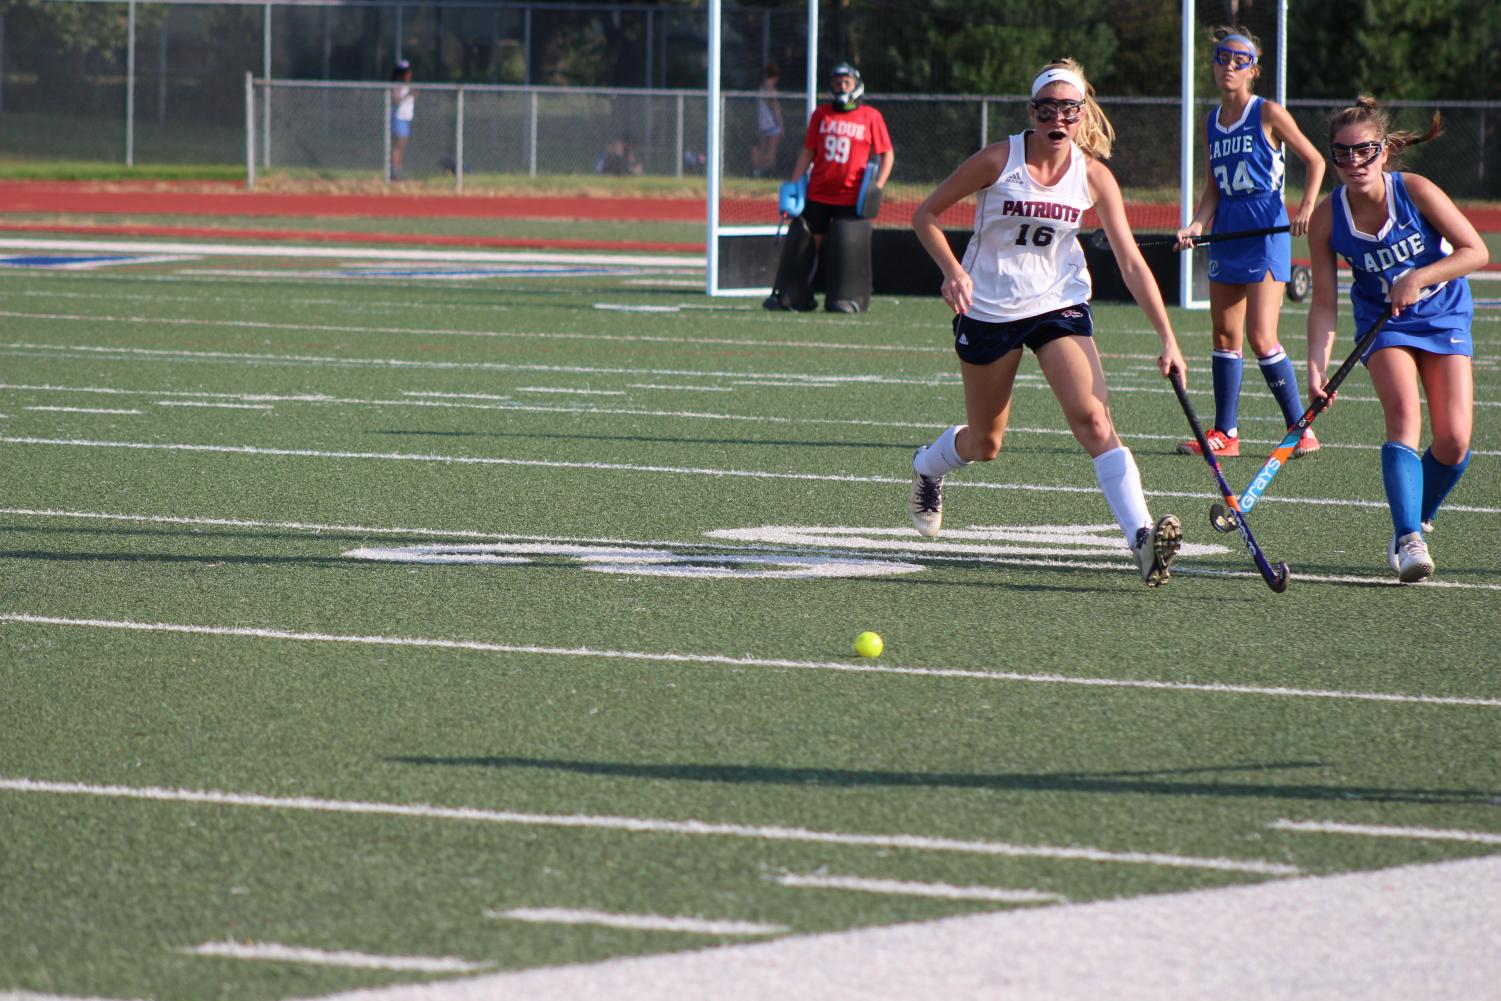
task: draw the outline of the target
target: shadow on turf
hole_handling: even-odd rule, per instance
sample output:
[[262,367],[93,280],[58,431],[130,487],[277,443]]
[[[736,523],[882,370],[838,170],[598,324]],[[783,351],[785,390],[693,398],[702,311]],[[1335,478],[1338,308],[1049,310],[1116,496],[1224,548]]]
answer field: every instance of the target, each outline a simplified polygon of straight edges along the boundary
[[920,773],[810,768],[787,768],[746,765],[637,764],[494,756],[482,757],[399,756],[383,759],[389,763],[426,766],[532,769],[617,778],[703,782],[840,787],[940,787],[1032,792],[1067,792],[1448,804],[1495,803],[1497,790],[1414,789],[1355,786],[1168,781],[1164,776],[1212,773],[1326,768],[1324,762],[1283,762],[1194,767],[1165,770],[1031,774]]

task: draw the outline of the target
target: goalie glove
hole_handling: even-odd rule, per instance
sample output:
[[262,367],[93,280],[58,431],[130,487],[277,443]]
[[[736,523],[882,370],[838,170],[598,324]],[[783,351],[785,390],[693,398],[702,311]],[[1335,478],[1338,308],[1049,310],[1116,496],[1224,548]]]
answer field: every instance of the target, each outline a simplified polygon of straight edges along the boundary
[[783,182],[779,188],[779,210],[782,215],[788,217],[796,217],[801,215],[805,207],[808,180],[806,175],[795,181]]
[[879,212],[882,196],[882,189],[874,184],[879,172],[879,162],[873,161],[867,164],[859,191],[855,208],[857,216],[864,219],[875,219]]

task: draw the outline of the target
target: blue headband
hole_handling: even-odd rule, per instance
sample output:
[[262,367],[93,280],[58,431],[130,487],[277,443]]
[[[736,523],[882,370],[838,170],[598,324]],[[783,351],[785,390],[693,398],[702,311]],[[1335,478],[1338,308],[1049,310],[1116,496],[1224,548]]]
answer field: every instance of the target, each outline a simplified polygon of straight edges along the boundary
[[1237,33],[1232,33],[1219,40],[1218,45],[1222,46],[1230,42],[1241,42],[1251,49],[1251,55],[1255,58],[1258,54],[1258,48],[1255,43],[1245,36]]

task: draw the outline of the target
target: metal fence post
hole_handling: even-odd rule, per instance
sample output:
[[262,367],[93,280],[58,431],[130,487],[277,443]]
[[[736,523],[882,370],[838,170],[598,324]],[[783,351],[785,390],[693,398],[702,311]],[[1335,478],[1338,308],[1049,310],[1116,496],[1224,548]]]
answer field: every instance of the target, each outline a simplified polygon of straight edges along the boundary
[[463,188],[463,176],[465,167],[464,152],[464,144],[465,92],[464,87],[459,85],[456,96],[455,153],[455,190],[461,192]]
[[676,97],[676,112],[675,163],[674,176],[679,177],[683,176],[684,150],[685,97],[680,91]]
[[527,143],[529,160],[528,171],[530,177],[536,177],[538,158],[537,153],[538,131],[538,93],[534,90],[529,90],[528,137]]
[[126,79],[125,166],[132,167],[134,163],[134,145],[136,38],[136,0],[130,0],[127,13],[127,56]]
[[255,182],[255,127],[253,74],[247,70],[245,74],[245,141],[246,163],[246,189],[253,189]]
[[980,148],[984,148],[988,143],[988,113],[989,103],[986,99],[982,98],[980,104]]
[[384,87],[382,92],[384,112],[383,121],[383,147],[384,161],[383,172],[384,180],[389,184],[392,180],[392,95],[390,87]]
[[264,133],[262,139],[262,149],[263,165],[269,169],[271,162],[271,114],[272,92],[271,84],[272,78],[272,5],[268,3],[264,6],[263,17],[263,72],[265,84],[265,94],[263,100]]

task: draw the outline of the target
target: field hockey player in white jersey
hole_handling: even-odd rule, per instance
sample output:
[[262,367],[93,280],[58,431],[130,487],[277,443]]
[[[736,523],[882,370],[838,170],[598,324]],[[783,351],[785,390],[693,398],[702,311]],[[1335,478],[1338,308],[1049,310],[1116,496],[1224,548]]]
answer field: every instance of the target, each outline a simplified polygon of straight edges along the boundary
[[[1336,255],[1345,259],[1352,271],[1350,297],[1358,334],[1385,320],[1363,359],[1384,412],[1385,432],[1381,456],[1383,480],[1394,530],[1387,551],[1388,563],[1404,584],[1427,579],[1436,568],[1423,535],[1468,466],[1473,425],[1472,323],[1473,303],[1466,275],[1486,265],[1489,251],[1473,226],[1438,186],[1422,176],[1394,170],[1402,149],[1437,137],[1443,129],[1436,113],[1426,133],[1391,132],[1387,114],[1373,98],[1361,96],[1353,106],[1337,110],[1330,118],[1330,150],[1340,185],[1314,211],[1309,234],[1313,288],[1307,325],[1310,390],[1321,397],[1337,323]],[[1423,397],[1427,397],[1432,444],[1420,455]]]
[[[1238,417],[1242,381],[1244,341],[1249,340],[1262,374],[1281,411],[1285,428],[1297,423],[1303,411],[1295,367],[1278,340],[1278,317],[1291,268],[1291,237],[1305,234],[1317,201],[1324,173],[1323,157],[1282,106],[1253,95],[1253,85],[1260,72],[1260,46],[1245,29],[1218,27],[1211,32],[1214,80],[1220,92],[1219,106],[1209,112],[1206,123],[1208,178],[1190,224],[1177,232],[1179,250],[1187,249],[1212,221],[1215,234],[1286,227],[1290,230],[1209,244],[1209,293],[1213,332],[1212,375],[1216,418],[1205,438],[1218,457],[1239,456]],[[1290,149],[1305,164],[1305,189],[1296,215],[1289,219],[1284,200],[1285,152]],[[1291,455],[1300,457],[1320,448],[1311,428],[1305,429]],[[1199,454],[1199,442],[1191,439],[1178,445],[1179,453]]]
[[[1097,480],[1149,587],[1165,583],[1181,539],[1181,525],[1172,514],[1152,520],[1132,452],[1121,443],[1112,421],[1103,371],[1094,341],[1089,303],[1093,287],[1077,235],[1084,212],[1094,207],[1109,238],[1124,281],[1162,341],[1158,370],[1185,374],[1185,365],[1155,282],[1130,232],[1118,183],[1101,159],[1109,156],[1114,133],[1078,63],[1068,58],[1047,65],[1033,80],[1029,113],[1032,128],[976,152],[929,195],[914,216],[913,228],[943,274],[942,295],[954,314],[953,328],[963,381],[967,424],[953,425],[915,454],[909,512],[919,534],[932,537],[941,531],[943,477],[973,462],[993,460],[999,454],[1010,415],[1014,382],[1026,346],[1034,352],[1076,438],[1093,460]],[[948,208],[976,194],[975,228],[962,262],[954,256],[937,220]]]

